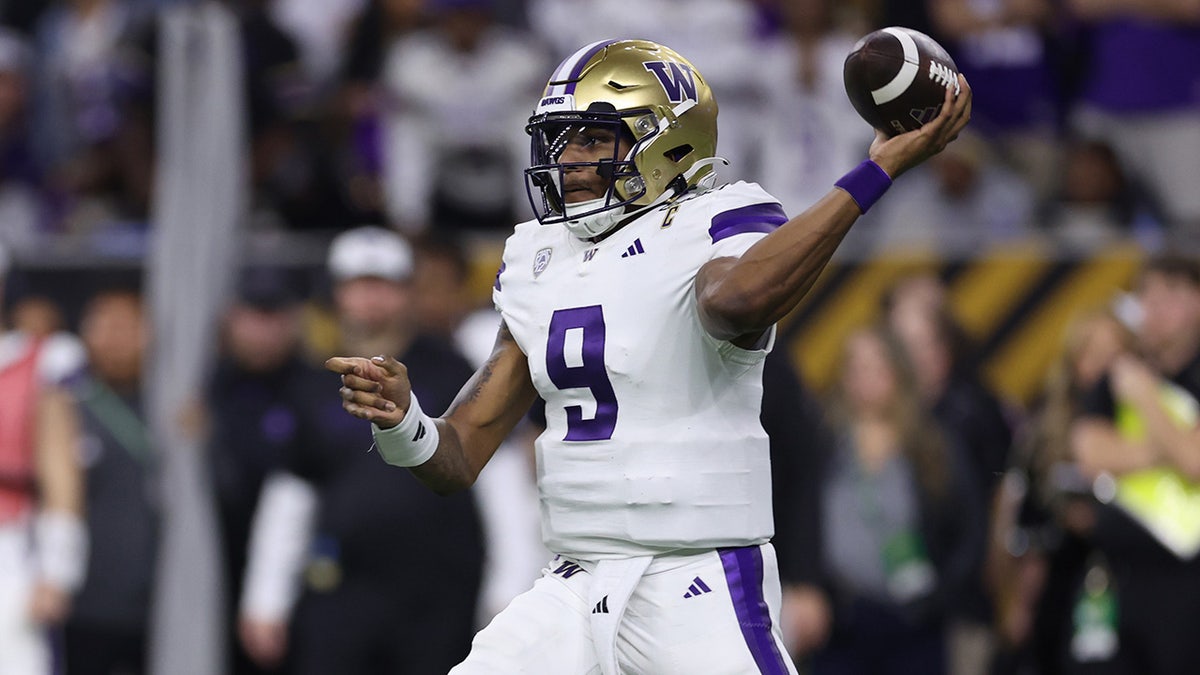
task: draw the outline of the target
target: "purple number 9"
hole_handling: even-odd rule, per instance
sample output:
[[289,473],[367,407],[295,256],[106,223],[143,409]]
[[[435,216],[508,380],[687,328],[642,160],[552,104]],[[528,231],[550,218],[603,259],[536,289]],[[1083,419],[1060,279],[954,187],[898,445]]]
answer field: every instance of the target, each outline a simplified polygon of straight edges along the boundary
[[615,428],[618,409],[616,397],[605,366],[604,357],[606,330],[601,305],[555,310],[550,323],[546,358],[547,372],[551,380],[560,390],[580,388],[588,388],[597,403],[594,418],[584,419],[581,405],[565,406],[568,426],[565,441],[590,441],[610,439]]

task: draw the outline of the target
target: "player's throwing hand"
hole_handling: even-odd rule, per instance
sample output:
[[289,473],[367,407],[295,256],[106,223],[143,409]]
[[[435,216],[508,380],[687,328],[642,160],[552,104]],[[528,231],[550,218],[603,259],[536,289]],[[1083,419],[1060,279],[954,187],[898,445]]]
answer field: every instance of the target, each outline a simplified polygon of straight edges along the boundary
[[892,179],[940,152],[959,135],[971,118],[972,91],[965,77],[959,74],[960,93],[955,97],[953,88],[946,88],[944,103],[940,114],[932,121],[920,128],[891,137],[878,130],[869,152],[871,160],[885,170]]
[[358,357],[336,357],[328,359],[324,364],[327,369],[341,375],[342,385],[340,392],[345,410],[355,416],[372,422],[381,429],[392,428],[402,421],[411,403],[411,387],[406,366],[392,357],[377,356],[369,359]]

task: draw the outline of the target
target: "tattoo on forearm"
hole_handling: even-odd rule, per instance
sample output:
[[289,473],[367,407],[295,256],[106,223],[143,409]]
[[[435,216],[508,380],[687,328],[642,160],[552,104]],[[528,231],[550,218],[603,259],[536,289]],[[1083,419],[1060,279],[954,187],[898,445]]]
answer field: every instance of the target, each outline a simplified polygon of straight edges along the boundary
[[465,388],[452,404],[446,414],[448,415],[464,404],[476,401],[482,396],[484,388],[492,378],[501,355],[498,347],[505,342],[513,342],[513,337],[506,324],[502,322],[499,329],[493,353],[468,382]]
[[466,398],[467,401],[473,401],[478,399],[487,383],[492,378],[497,357],[493,356],[482,366],[473,379],[472,388]]

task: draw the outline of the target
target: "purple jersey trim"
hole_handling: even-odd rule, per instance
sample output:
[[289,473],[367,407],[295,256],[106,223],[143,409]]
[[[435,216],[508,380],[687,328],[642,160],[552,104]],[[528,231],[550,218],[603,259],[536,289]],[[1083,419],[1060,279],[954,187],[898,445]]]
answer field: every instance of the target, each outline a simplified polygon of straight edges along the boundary
[[760,672],[769,675],[786,675],[789,671],[771,632],[771,621],[768,608],[763,595],[763,562],[760,546],[718,549],[724,568],[726,580],[742,634]]
[[709,233],[714,244],[726,238],[743,233],[770,233],[788,220],[780,204],[776,203],[760,203],[723,212],[713,217]]
[[501,291],[502,289],[500,278],[501,274],[506,270],[506,264],[502,261],[495,275],[494,288],[497,291]]

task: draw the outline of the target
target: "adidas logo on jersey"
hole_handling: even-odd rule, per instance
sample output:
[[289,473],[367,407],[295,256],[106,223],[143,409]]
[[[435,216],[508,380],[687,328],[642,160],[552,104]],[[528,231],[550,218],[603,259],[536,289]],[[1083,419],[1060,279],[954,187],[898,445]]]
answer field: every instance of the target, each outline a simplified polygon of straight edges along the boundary
[[607,594],[596,604],[591,613],[595,614],[604,613],[610,613],[607,603]]
[[621,256],[623,258],[631,257],[639,254],[646,253],[639,238],[635,240]]
[[697,576],[689,587],[688,592],[683,595],[685,599],[712,592],[712,589],[705,584],[701,578]]

